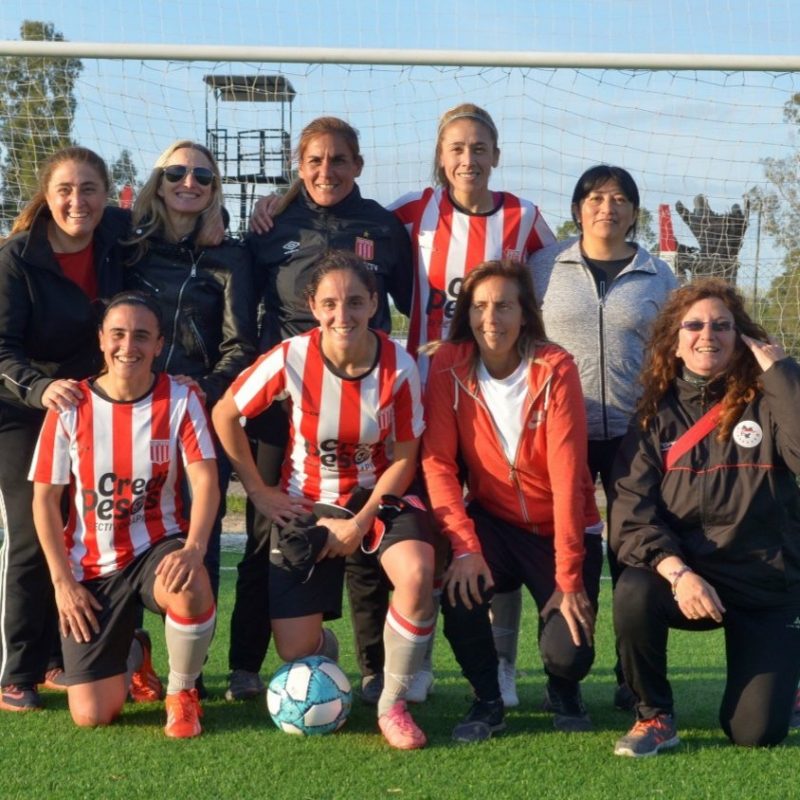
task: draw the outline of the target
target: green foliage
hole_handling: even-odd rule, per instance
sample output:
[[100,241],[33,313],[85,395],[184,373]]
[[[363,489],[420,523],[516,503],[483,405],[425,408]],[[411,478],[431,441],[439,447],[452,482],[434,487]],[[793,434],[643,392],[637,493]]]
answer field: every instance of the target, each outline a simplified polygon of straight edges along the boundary
[[[160,705],[127,705],[120,720],[107,729],[79,730],[71,723],[64,695],[46,693],[46,711],[28,715],[0,713],[0,740],[11,758],[0,782],[2,798],[164,798],[170,800],[205,798],[269,798],[275,800],[385,798],[448,800],[470,798],[545,798],[549,800],[647,798],[785,798],[797,795],[797,732],[781,747],[758,750],[731,747],[718,727],[717,712],[724,684],[724,642],[721,632],[703,633],[671,632],[669,646],[670,675],[675,693],[681,746],[650,760],[623,759],[612,755],[614,741],[632,725],[631,715],[612,709],[614,651],[609,580],[603,581],[597,639],[598,659],[582,689],[596,729],[592,733],[567,735],[553,731],[551,716],[540,710],[544,681],[536,644],[536,619],[530,597],[525,597],[519,683],[522,706],[507,713],[508,732],[483,745],[459,746],[450,741],[451,728],[469,706],[468,689],[440,629],[434,655],[437,684],[432,699],[412,711],[431,740],[426,750],[410,752],[391,751],[378,734],[374,710],[356,700],[349,722],[339,734],[308,740],[283,734],[270,721],[263,701],[230,704],[222,699],[227,669],[228,625],[232,603],[236,556],[225,552],[217,631],[204,676],[214,697],[204,703],[204,735],[193,741],[168,741],[162,733],[163,711]],[[333,623],[342,647],[341,665],[355,683],[357,674],[349,617]],[[154,665],[163,674],[167,669],[161,621],[148,613],[146,623],[154,639]],[[270,676],[280,664],[272,648],[262,674]]]
[[555,232],[556,239],[559,241],[563,241],[570,238],[576,237],[579,233],[578,227],[572,219],[568,219],[558,226]]
[[129,186],[133,188],[136,194],[142,185],[138,180],[138,171],[136,166],[133,161],[133,157],[131,151],[124,147],[118,158],[109,164],[109,170],[111,185],[110,198],[115,201],[119,201],[120,193],[124,187]]
[[[22,206],[35,193],[37,185],[36,175],[41,161],[57,149],[71,144],[71,134],[76,105],[74,87],[82,68],[81,60],[74,58],[52,58],[20,56],[0,59],[0,150],[3,154],[0,169],[0,226],[6,227]],[[20,39],[30,41],[63,41],[63,35],[55,30],[53,24],[39,21],[25,20],[20,27]]]

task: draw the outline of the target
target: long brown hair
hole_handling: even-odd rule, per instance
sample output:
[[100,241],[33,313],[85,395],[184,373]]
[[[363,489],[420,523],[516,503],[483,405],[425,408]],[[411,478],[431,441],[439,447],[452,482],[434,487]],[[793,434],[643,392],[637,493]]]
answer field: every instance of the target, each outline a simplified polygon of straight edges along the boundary
[[[691,306],[700,301],[711,298],[719,299],[732,314],[736,331],[759,340],[767,340],[768,336],[764,328],[752,320],[745,309],[743,296],[732,286],[720,278],[705,278],[675,289],[663,306],[655,322],[648,346],[646,360],[641,377],[644,390],[637,407],[641,426],[645,430],[656,416],[660,402],[681,372],[682,362],[676,352],[680,323]],[[758,390],[761,370],[750,350],[737,334],[732,356],[723,376],[725,391],[722,401],[723,410],[718,426],[718,440],[723,441],[728,439],[746,404],[752,401]]]
[[104,186],[106,193],[110,191],[110,180],[107,167],[103,159],[93,151],[87,148],[79,146],[70,146],[59,150],[48,157],[42,164],[38,173],[38,187],[34,195],[14,220],[10,235],[30,230],[37,215],[41,209],[47,205],[46,195],[48,187],[54,171],[65,162],[73,162],[88,165],[96,171]]
[[[522,313],[522,326],[517,342],[517,348],[522,359],[531,357],[536,345],[548,342],[541,313],[537,304],[529,268],[525,265],[515,261],[504,259],[483,262],[467,274],[463,281],[456,300],[447,340],[456,343],[475,343],[475,338],[470,325],[470,311],[475,291],[482,282],[493,277],[499,277],[516,283],[518,290],[518,297]],[[425,348],[425,352],[435,352],[437,342],[431,348]]]

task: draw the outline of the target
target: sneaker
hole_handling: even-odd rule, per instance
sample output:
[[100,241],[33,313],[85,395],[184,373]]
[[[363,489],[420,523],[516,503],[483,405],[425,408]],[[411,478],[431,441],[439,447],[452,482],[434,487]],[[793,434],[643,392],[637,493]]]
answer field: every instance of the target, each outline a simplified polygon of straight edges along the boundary
[[549,682],[545,688],[545,697],[542,706],[543,710],[554,714],[554,728],[559,731],[569,733],[587,732],[593,729],[592,723],[582,699],[580,688],[577,684],[573,694],[559,694]]
[[433,673],[427,670],[421,670],[414,674],[405,695],[405,701],[412,703],[422,703],[426,701],[429,695],[434,694],[434,685],[435,681]]
[[616,686],[614,693],[613,704],[616,709],[622,711],[633,711],[638,701],[638,697],[628,684],[624,682]]
[[789,728],[796,729],[800,728],[800,688],[797,689],[792,714]]
[[60,667],[56,667],[46,671],[44,680],[40,685],[40,687],[48,690],[65,692],[68,688],[66,683],[64,670]]
[[519,707],[520,703],[516,686],[516,669],[515,664],[502,657],[498,659],[498,680],[502,698],[505,708]]
[[225,699],[231,702],[249,700],[264,695],[266,689],[259,673],[239,669],[235,669],[229,674],[228,687],[225,692]]
[[384,684],[384,677],[382,673],[363,676],[361,680],[361,689],[360,694],[362,702],[368,705],[377,705],[383,690]]
[[143,657],[139,669],[132,674],[129,690],[129,697],[133,703],[148,703],[160,701],[164,698],[164,690],[163,685],[152,664],[152,648],[150,636],[145,629],[136,629],[133,636],[139,643],[142,649]]
[[378,718],[378,725],[384,737],[390,746],[397,749],[406,750],[423,748],[427,743],[426,735],[417,725],[408,711],[405,701],[399,700],[391,706],[389,711]]
[[165,704],[167,713],[167,720],[164,731],[167,736],[173,738],[191,738],[200,735],[202,731],[199,719],[202,715],[202,711],[196,689],[183,690],[176,693],[167,695]]
[[462,721],[457,724],[453,730],[452,737],[454,741],[465,743],[477,742],[489,739],[493,733],[498,733],[504,730],[506,726],[504,719],[504,708],[502,698],[491,701],[485,701],[475,698],[469,711]]
[[637,720],[629,732],[617,741],[614,750],[615,755],[634,757],[643,757],[654,756],[662,749],[673,747],[680,743],[673,717],[668,714],[660,714],[653,718],[645,720]]
[[33,684],[10,684],[0,688],[0,709],[8,711],[19,712],[23,712],[39,710],[42,708],[42,702],[38,692]]

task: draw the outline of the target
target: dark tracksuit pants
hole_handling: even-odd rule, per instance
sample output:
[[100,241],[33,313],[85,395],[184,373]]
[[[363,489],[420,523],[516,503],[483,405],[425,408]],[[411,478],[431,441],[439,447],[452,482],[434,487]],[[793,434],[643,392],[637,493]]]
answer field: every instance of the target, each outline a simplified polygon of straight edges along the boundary
[[52,583],[45,559],[36,534],[32,513],[33,485],[27,478],[44,413],[0,405],[0,507],[4,537],[0,558],[0,685],[41,683],[48,667],[60,665],[57,614]]
[[[446,592],[441,596],[445,635],[464,674],[481,700],[494,700],[500,696],[497,674],[497,659],[489,616],[490,601],[494,591],[512,591],[525,584],[541,612],[555,590],[555,551],[552,537],[539,536],[497,519],[473,501],[467,510],[475,525],[484,557],[491,571],[495,587],[484,595],[483,602],[468,609],[457,596],[456,606],[450,605]],[[539,622],[538,635],[539,649],[550,685],[560,695],[573,696],[579,682],[587,675],[594,659],[594,647],[586,642],[577,647],[573,643],[565,619],[558,610]],[[586,534],[585,539],[586,553],[583,572],[585,590],[596,611],[598,603],[599,582],[603,559],[601,537],[596,534]]]
[[[725,733],[734,743],[747,746],[766,746],[778,744],[786,737],[800,670],[800,599],[795,594],[784,607],[761,609],[747,609],[726,603],[722,622],[725,638],[727,678],[719,713],[720,723]],[[637,707],[637,718],[649,719],[660,713],[673,713],[673,694],[667,675],[667,642],[670,628],[704,632],[721,626],[712,620],[690,620],[683,615],[672,595],[669,582],[651,570],[628,567],[621,572],[614,595],[614,620],[618,649],[629,684],[641,700]]]

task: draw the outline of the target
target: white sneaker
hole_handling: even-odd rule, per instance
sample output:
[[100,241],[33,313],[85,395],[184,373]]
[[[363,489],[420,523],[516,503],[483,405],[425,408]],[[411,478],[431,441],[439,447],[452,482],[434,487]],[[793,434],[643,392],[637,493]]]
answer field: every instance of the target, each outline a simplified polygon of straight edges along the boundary
[[431,671],[421,670],[414,675],[404,698],[407,702],[416,703],[422,703],[426,701],[429,695],[434,694],[434,676]]
[[504,658],[499,658],[498,663],[498,680],[504,707],[509,708],[518,707],[520,704],[516,686],[516,669],[515,665]]

